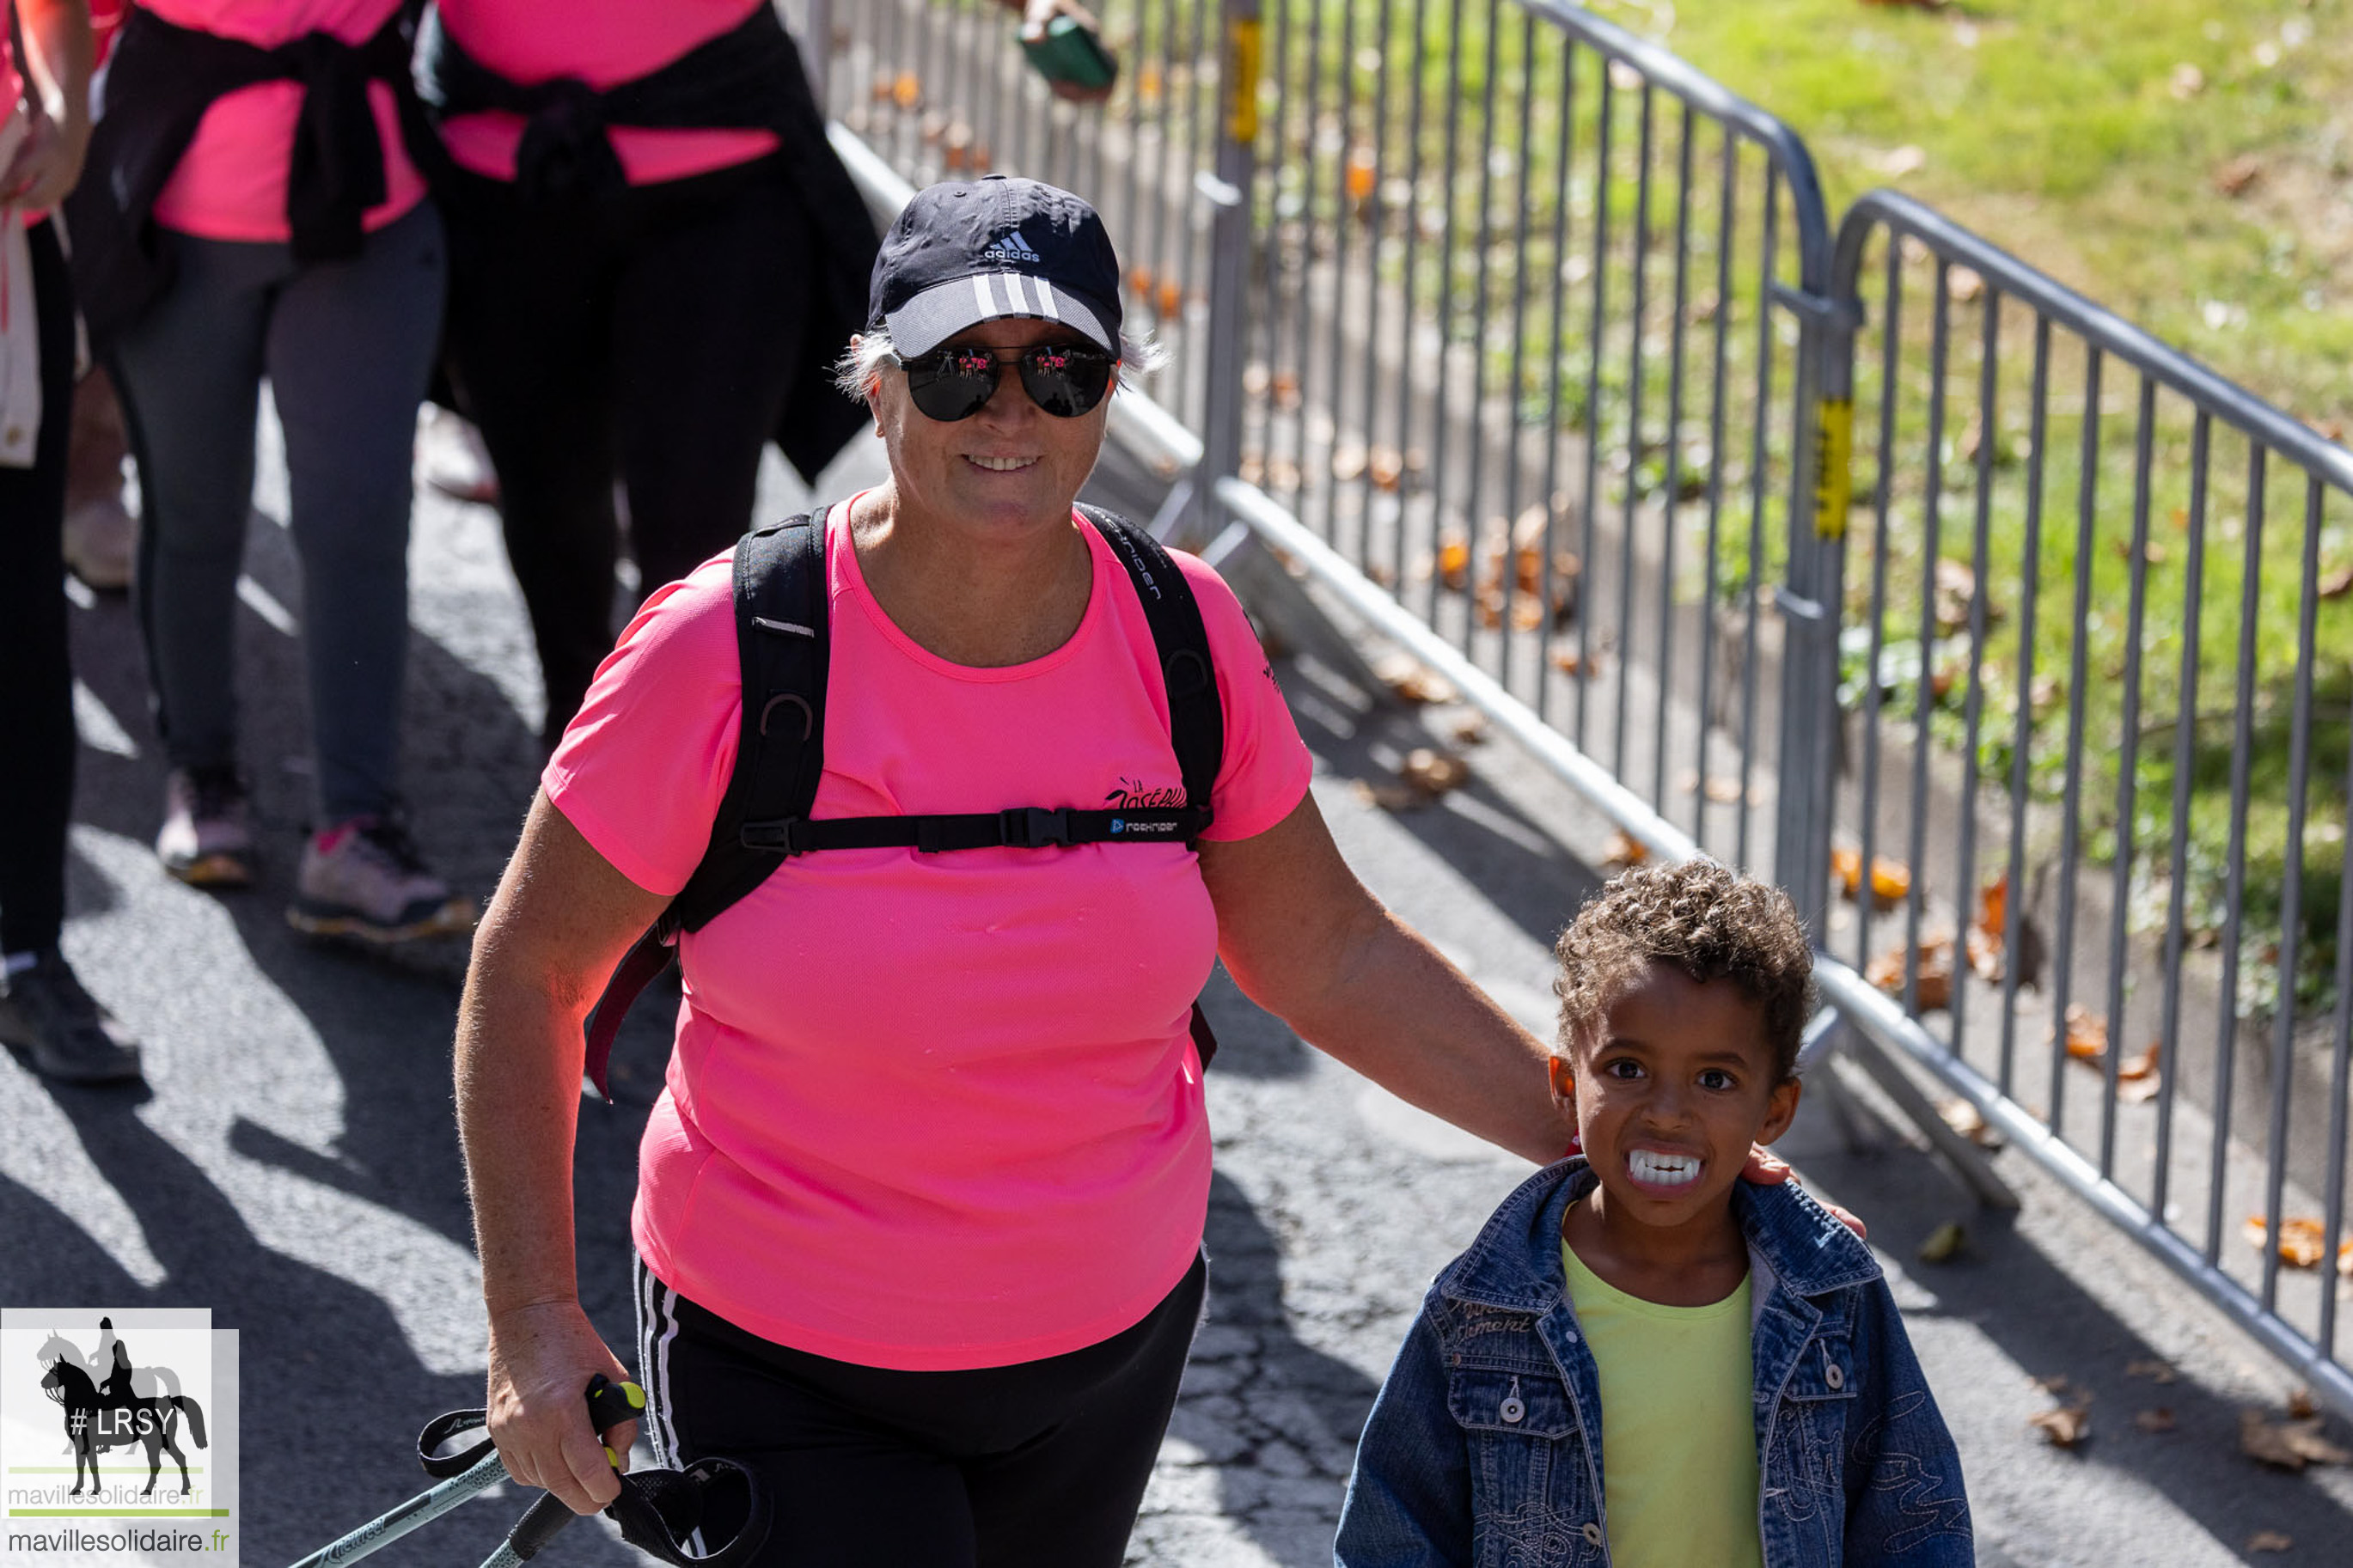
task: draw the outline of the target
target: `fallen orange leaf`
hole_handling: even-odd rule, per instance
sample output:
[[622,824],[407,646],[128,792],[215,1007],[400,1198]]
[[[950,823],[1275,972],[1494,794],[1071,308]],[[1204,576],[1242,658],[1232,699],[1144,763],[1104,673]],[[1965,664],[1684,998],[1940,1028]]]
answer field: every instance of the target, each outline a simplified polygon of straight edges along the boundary
[[1438,569],[1442,582],[1450,591],[1464,592],[1468,585],[1471,552],[1467,542],[1459,538],[1450,538],[1441,542],[1438,555]]
[[[2318,1264],[2326,1254],[2322,1220],[2310,1216],[2286,1216],[2281,1222],[2277,1248],[2281,1261],[2294,1268],[2310,1268]],[[2266,1246],[2268,1227],[2263,1215],[2250,1215],[2243,1230],[2250,1244],[2260,1251]]]
[[1374,664],[1374,673],[1401,700],[1417,705],[1453,702],[1459,692],[1447,679],[1409,654],[1400,651],[1385,656]]
[[2090,1436],[2088,1407],[2082,1405],[2070,1405],[2042,1412],[2030,1418],[2030,1425],[2042,1430],[2047,1441],[2055,1447],[2073,1449]]
[[[1949,937],[1924,939],[1917,948],[1917,1006],[1924,1012],[1949,1007],[1951,994],[1953,943]],[[1901,944],[1873,960],[1866,969],[1866,980],[1885,993],[1901,997],[1905,988],[1907,959],[1906,950]]]
[[2274,1423],[2261,1409],[2246,1408],[2241,1412],[2241,1445],[2243,1453],[2263,1464],[2295,1472],[2309,1464],[2353,1465],[2353,1453],[2322,1436],[2322,1421],[2317,1417]]
[[2294,1539],[2283,1532],[2267,1529],[2259,1531],[2249,1538],[2245,1549],[2250,1553],[2260,1552],[2274,1553],[2289,1552],[2295,1546]]
[[2080,1004],[2070,1004],[2064,1012],[2065,1048],[2071,1058],[2095,1063],[2105,1058],[2108,1046],[2108,1026],[2105,1017],[2092,1013]]
[[1630,868],[1642,865],[1650,856],[1647,847],[1623,832],[1612,833],[1604,852],[1603,862],[1606,866]]
[[2176,1422],[2171,1408],[2159,1406],[2137,1412],[2134,1420],[2135,1426],[2145,1433],[2157,1434],[2169,1433],[2175,1429]]
[[[1872,894],[1876,906],[1883,910],[1900,901],[1910,893],[1911,875],[1905,864],[1881,856],[1873,856],[1871,869]],[[1852,900],[1860,898],[1862,879],[1862,853],[1855,847],[1833,847],[1831,866],[1845,897]]]
[[2005,870],[1985,885],[1982,892],[1982,910],[1979,924],[1991,936],[1998,939],[2005,935],[2008,892],[2008,876]]
[[1462,759],[1433,748],[1420,747],[1409,752],[1399,773],[1407,784],[1429,798],[1434,798],[1466,783],[1470,773],[1469,766]]

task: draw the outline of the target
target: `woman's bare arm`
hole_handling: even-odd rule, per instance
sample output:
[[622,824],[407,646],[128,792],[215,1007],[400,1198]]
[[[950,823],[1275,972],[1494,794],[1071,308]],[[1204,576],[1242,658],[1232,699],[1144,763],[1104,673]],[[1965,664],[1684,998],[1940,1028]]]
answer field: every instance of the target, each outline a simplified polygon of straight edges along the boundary
[[1202,842],[1199,863],[1219,917],[1220,956],[1245,994],[1288,1022],[1303,1037],[1412,1103],[1534,1161],[1559,1159],[1570,1132],[1550,1100],[1544,1047],[1422,939],[1382,905],[1347,869],[1310,795],[1277,826],[1247,840]]
[[[455,1039],[457,1104],[491,1329],[488,1400],[491,1432],[514,1480],[553,1491],[577,1512],[593,1512],[614,1498],[618,1488],[585,1415],[584,1392],[593,1374],[625,1379],[629,1373],[598,1338],[578,1303],[571,1168],[584,1058],[583,1024],[616,963],[669,901],[635,885],[601,856],[542,794],[535,796],[520,841],[476,936]],[[608,1435],[617,1451],[624,1452],[635,1431],[629,1425]]]

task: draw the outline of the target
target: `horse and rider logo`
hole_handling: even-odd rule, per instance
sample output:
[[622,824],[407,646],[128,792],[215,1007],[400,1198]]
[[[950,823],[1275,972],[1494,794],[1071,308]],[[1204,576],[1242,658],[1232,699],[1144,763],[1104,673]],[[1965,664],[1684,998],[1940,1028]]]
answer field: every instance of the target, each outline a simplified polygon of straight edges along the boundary
[[134,1367],[127,1342],[116,1334],[111,1318],[100,1318],[98,1348],[88,1357],[64,1335],[52,1331],[37,1353],[44,1370],[39,1387],[59,1407],[65,1436],[77,1462],[73,1497],[83,1492],[85,1470],[93,1494],[100,1490],[99,1455],[111,1448],[144,1447],[151,1468],[142,1497],[153,1492],[164,1454],[168,1453],[180,1468],[180,1491],[192,1491],[186,1458],[176,1440],[183,1419],[196,1447],[207,1447],[205,1415],[197,1401],[182,1394],[179,1376],[166,1366]]

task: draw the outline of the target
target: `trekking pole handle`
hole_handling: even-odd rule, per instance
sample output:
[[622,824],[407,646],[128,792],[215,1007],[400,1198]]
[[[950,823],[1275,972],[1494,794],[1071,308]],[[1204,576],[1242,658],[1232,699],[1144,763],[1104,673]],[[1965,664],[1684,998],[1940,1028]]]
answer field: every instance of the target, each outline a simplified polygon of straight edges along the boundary
[[[550,1491],[536,1499],[506,1538],[499,1552],[490,1562],[502,1568],[507,1563],[529,1561],[576,1517],[566,1504]],[[638,1417],[645,1406],[644,1389],[633,1383],[616,1384],[600,1373],[591,1379],[586,1396],[589,1417],[600,1440],[612,1427]],[[617,1472],[621,1468],[618,1458],[607,1447],[607,1458]]]

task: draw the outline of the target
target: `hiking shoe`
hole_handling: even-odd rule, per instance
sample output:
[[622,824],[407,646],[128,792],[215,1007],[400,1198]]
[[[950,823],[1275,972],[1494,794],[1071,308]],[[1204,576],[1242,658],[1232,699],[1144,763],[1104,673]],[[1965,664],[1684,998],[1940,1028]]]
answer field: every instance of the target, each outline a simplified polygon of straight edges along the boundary
[[81,1084],[132,1082],[142,1079],[138,1043],[109,1012],[90,996],[59,951],[52,947],[40,952],[31,967],[0,979],[0,1041],[26,1050],[36,1072],[57,1081]]
[[251,881],[253,847],[246,787],[233,766],[174,769],[167,782],[165,820],[155,843],[156,851],[166,870],[181,880],[203,888],[243,887]]
[[312,936],[348,936],[380,944],[470,931],[477,921],[472,900],[453,894],[448,884],[427,868],[398,819],[367,816],[313,835],[305,845],[289,920],[296,929]]

